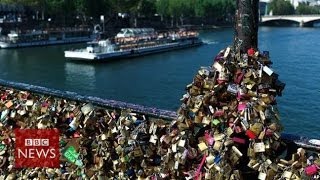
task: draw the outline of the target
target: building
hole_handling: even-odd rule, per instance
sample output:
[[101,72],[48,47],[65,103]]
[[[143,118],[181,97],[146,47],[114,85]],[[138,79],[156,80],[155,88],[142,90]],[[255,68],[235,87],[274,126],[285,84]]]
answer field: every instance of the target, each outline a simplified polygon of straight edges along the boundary
[[267,13],[267,6],[268,8],[267,2],[260,1],[259,6],[259,12],[261,16],[267,15],[268,11]]

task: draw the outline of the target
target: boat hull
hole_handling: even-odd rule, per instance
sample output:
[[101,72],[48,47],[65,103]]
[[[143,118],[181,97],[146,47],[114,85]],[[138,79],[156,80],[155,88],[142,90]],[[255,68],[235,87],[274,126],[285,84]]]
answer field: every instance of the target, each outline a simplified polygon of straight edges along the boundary
[[0,40],[0,48],[2,49],[19,48],[27,47],[42,46],[56,45],[63,44],[68,44],[81,43],[91,41],[95,39],[95,38],[91,37],[93,38],[85,37],[87,38],[76,38],[60,40],[52,40],[38,41],[34,42],[18,43],[13,43],[1,42]]
[[150,47],[141,48],[137,48],[130,50],[122,51],[118,51],[110,53],[90,53],[85,51],[79,52],[81,51],[65,51],[65,56],[68,60],[77,61],[94,61],[98,62],[101,61],[105,61],[114,59],[118,59],[136,57],[163,52],[193,47],[202,45],[204,43],[200,40],[187,40],[189,41],[179,42],[169,43],[167,44]]

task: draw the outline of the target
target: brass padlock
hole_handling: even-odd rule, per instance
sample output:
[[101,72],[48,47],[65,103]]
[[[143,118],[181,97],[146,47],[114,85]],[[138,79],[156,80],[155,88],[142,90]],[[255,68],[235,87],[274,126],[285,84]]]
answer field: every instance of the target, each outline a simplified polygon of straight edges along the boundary
[[254,123],[250,128],[251,131],[254,132],[255,135],[258,136],[259,136],[263,129],[263,124],[261,123]]
[[203,88],[208,90],[212,90],[213,89],[215,85],[215,81],[209,79],[205,79],[204,81]]
[[265,152],[265,144],[262,142],[260,142],[256,143],[258,142],[254,143],[254,152],[257,153]]

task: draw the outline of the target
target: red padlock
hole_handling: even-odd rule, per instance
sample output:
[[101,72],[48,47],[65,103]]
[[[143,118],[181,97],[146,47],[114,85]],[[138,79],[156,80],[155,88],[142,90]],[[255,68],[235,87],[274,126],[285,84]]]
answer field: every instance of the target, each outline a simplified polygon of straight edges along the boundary
[[314,164],[312,165],[311,165],[305,168],[305,171],[306,175],[311,176],[315,175],[317,173],[318,169],[318,167]]
[[256,137],[255,133],[250,130],[248,130],[247,129],[246,134],[249,138],[250,139],[255,139]]
[[249,50],[248,48],[247,54],[248,52],[248,56],[252,56],[256,53],[255,52],[254,48],[250,48]]

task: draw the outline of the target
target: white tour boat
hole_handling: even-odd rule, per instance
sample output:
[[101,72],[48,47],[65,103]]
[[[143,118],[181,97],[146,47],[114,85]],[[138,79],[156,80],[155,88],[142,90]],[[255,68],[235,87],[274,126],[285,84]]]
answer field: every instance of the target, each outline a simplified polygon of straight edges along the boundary
[[105,40],[95,41],[89,42],[87,47],[84,49],[69,50],[64,52],[65,58],[72,60],[93,61],[99,61],[112,59],[125,58],[140,56],[167,51],[184,48],[192,47],[201,45],[202,43],[201,39],[198,37],[198,33],[193,31],[180,30],[179,32],[175,32],[157,33],[153,29],[149,28],[127,28],[121,30],[114,39],[110,40],[109,39]]
[[50,31],[34,30],[24,33],[19,33],[15,31],[11,31],[7,36],[1,36],[0,39],[0,48],[18,48],[22,47],[41,46],[53,45],[60,44],[64,44],[77,43],[93,41],[93,40],[98,38],[99,37],[99,33],[95,31],[96,32],[94,32],[87,30],[83,30],[69,29],[71,30],[57,31]]

